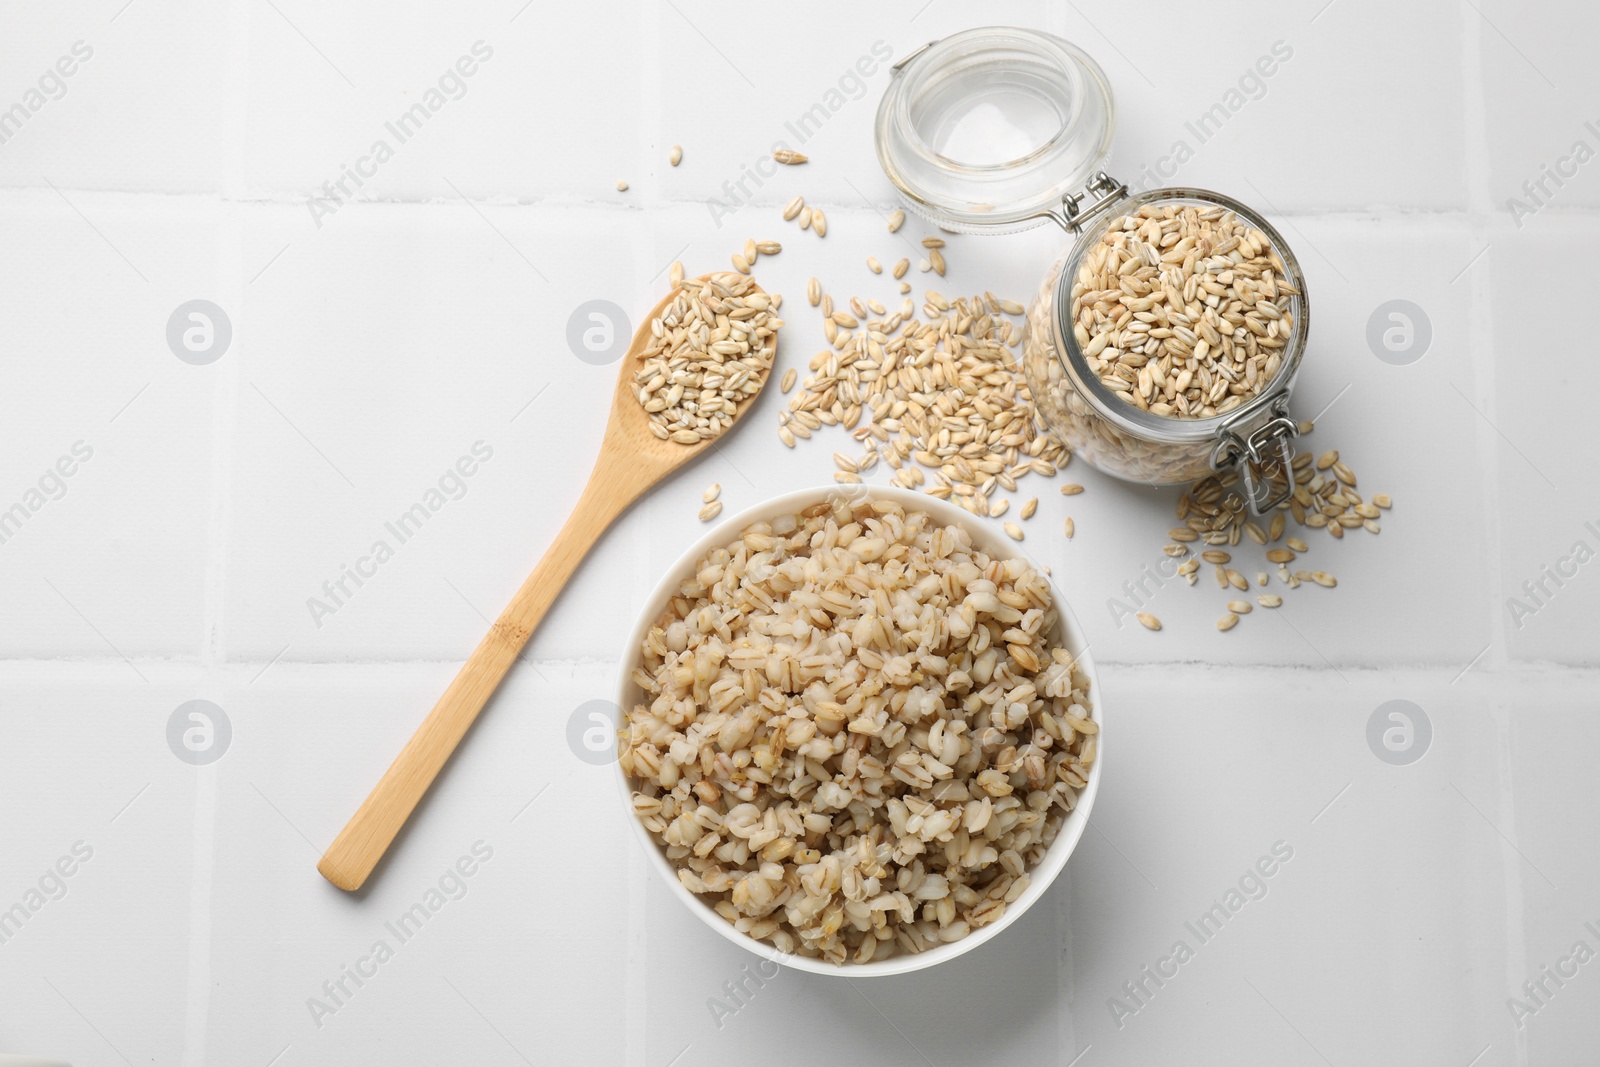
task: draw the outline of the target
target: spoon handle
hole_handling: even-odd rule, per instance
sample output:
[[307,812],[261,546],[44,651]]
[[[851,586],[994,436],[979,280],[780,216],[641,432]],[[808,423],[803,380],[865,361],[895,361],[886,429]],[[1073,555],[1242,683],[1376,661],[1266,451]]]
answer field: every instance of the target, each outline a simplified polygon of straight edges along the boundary
[[638,488],[602,456],[576,508],[530,576],[525,581],[426,718],[321,859],[317,869],[331,884],[348,891],[360,889],[506,674],[583,558],[612,522],[638,496]]

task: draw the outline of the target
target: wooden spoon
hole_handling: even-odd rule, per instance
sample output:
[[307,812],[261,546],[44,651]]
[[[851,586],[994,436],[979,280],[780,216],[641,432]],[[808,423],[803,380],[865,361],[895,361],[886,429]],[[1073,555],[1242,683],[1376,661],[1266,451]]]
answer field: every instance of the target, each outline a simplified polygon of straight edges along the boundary
[[[648,417],[635,393],[634,374],[652,337],[649,322],[661,316],[676,296],[676,290],[659,303],[634,338],[623,360],[600,454],[577,506],[543,557],[421,725],[319,862],[318,871],[336,887],[353,892],[363,885],[509,669],[576,568],[610,524],[640,496],[673,471],[702,454],[716,438],[689,445],[658,439],[648,428]],[[748,411],[758,392],[737,404],[735,423]],[[770,367],[761,384],[771,377]]]

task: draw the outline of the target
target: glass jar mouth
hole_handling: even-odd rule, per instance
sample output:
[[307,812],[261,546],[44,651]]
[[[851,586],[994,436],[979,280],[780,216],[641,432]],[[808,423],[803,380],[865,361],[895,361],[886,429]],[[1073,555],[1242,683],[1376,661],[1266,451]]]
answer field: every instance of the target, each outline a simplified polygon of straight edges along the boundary
[[[1066,374],[1097,411],[1125,432],[1150,441],[1201,441],[1216,438],[1226,426],[1247,422],[1267,411],[1287,392],[1298,370],[1309,334],[1309,299],[1305,278],[1296,257],[1278,230],[1252,208],[1224,194],[1191,187],[1167,187],[1133,195],[1109,206],[1101,217],[1086,225],[1076,238],[1071,255],[1056,282],[1054,323],[1056,349]],[[1221,207],[1233,212],[1267,237],[1273,250],[1283,264],[1285,277],[1299,292],[1289,299],[1295,323],[1284,345],[1282,361],[1276,373],[1254,397],[1220,414],[1197,418],[1153,414],[1121,399],[1091,368],[1073,329],[1072,288],[1082,261],[1115,220],[1152,203],[1194,203]]]
[[880,102],[874,133],[880,165],[911,207],[947,229],[1005,233],[1040,223],[1109,158],[1115,116],[1109,84],[1093,59],[1065,40],[1035,31],[1010,27],[978,27],[932,42],[895,66],[895,76]]
[[[1029,165],[1054,152],[1073,131],[1083,112],[1082,75],[1060,44],[1046,37],[997,27],[972,30],[938,41],[906,72],[906,83],[895,101],[896,117],[910,133],[906,145],[924,159],[957,172],[977,176]],[[1018,134],[1036,143],[1005,158],[983,160],[964,157],[967,152],[979,151],[968,127],[974,124],[974,113],[1002,93],[1024,107],[1032,105],[1035,115],[1012,121],[1010,143],[1019,144]],[[1018,59],[1042,64],[1043,70],[1029,72],[1021,62],[1005,65],[991,61],[975,72],[981,83],[960,88],[953,83],[964,74],[962,67],[1002,52],[1013,52]],[[1040,131],[1036,116],[1041,112],[1049,115],[1049,132]],[[955,143],[963,145],[963,156],[956,155]]]

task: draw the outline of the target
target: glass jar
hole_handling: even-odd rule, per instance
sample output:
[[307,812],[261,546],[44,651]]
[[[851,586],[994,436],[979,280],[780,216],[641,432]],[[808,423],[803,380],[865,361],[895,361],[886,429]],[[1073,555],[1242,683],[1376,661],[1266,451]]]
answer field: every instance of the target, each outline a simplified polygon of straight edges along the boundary
[[[1223,195],[1195,188],[1164,188],[1134,195],[1106,172],[1116,121],[1110,85],[1093,59],[1065,40],[1035,30],[984,26],[931,42],[896,64],[876,117],[875,138],[879,161],[909,207],[945,230],[974,233],[1011,233],[1053,220],[1072,236],[1028,307],[1023,343],[1023,370],[1041,419],[1074,453],[1108,474],[1149,484],[1186,483],[1213,473],[1238,471],[1251,509],[1259,514],[1278,506],[1293,492],[1292,445],[1297,425],[1288,415],[1289,395],[1302,358],[1309,326],[1306,286],[1298,262],[1279,233],[1251,207]],[[1122,398],[1102,381],[1074,330],[1076,286],[1087,257],[1128,216],[1169,211],[1236,215],[1282,282],[1288,305],[1268,321],[1227,311],[1237,343],[1276,354],[1275,367],[1253,396],[1229,379],[1210,414],[1199,417],[1155,413]],[[1218,298],[1206,295],[1198,303],[1218,308]]]

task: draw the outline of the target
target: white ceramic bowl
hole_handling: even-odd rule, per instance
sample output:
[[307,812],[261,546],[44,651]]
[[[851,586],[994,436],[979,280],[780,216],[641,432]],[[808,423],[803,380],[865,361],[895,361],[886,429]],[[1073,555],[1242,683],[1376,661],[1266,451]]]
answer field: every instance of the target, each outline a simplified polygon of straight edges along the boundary
[[[783,953],[773,946],[739,932],[714,911],[710,905],[684,888],[661,848],[631,811],[632,788],[618,762],[615,766],[616,781],[630,822],[654,869],[672,894],[720,936],[765,959],[811,973],[857,977],[887,976],[924,969],[955,958],[991,940],[1025,913],[1052,886],[1083,834],[1100,784],[1103,767],[1103,739],[1085,785],[1041,863],[1030,871],[1031,883],[999,920],[955,942],[940,945],[919,954],[900,955],[863,964],[835,964],[820,959]],[[642,691],[629,677],[638,661],[643,639],[683,580],[712,548],[730,543],[751,523],[798,513],[845,490],[843,486],[831,485],[782,495],[719,523],[683,553],[653,590],[623,647],[617,705],[623,714],[643,699]],[[973,544],[997,559],[1025,555],[1024,546],[1010,540],[997,528],[940,499],[894,487],[852,486],[870,498],[892,500],[909,510],[925,511],[942,525],[962,525],[971,533]],[[1093,718],[1104,727],[1101,691],[1093,660],[1087,655],[1087,640],[1053,579],[1050,583],[1063,643],[1089,678]]]

